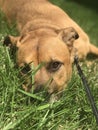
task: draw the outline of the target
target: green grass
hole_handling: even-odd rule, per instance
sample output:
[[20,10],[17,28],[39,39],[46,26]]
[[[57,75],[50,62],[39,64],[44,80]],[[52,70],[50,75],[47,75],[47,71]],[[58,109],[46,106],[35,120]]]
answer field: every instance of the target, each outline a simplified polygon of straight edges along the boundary
[[[2,45],[4,37],[8,34],[14,35],[18,35],[14,25],[10,27],[9,28],[8,24],[5,19],[3,14],[1,12],[0,17],[0,130],[79,130],[77,129],[86,130],[97,130],[98,128],[96,124],[95,118],[92,112],[91,107],[88,100],[84,90],[84,88],[78,75],[75,67],[73,65],[73,75],[71,80],[59,101],[56,102],[52,104],[50,104],[45,96],[44,92],[40,92],[39,94],[32,94],[26,93],[22,90],[21,86],[22,82],[21,78],[19,78],[19,70],[14,67],[15,64],[13,60],[11,59],[9,49],[5,47]],[[59,0],[52,0],[53,2],[65,10],[79,25],[87,32],[90,37],[92,42],[96,45],[98,45],[98,40],[97,36],[98,32],[98,16],[95,9],[91,7],[93,6],[88,7],[70,0],[66,0],[66,2],[63,0],[57,1]],[[84,72],[90,85],[94,99],[98,109],[98,60],[95,60],[93,64],[91,66],[87,66],[85,62],[81,64]]]

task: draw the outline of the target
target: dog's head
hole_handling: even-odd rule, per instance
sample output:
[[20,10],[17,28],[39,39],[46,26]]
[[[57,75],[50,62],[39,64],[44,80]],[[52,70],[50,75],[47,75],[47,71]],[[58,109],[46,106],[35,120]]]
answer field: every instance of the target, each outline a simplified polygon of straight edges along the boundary
[[[8,45],[9,46],[16,46],[17,48],[17,63],[19,67],[24,67],[23,71],[22,69],[22,74],[25,74],[32,70],[32,66],[33,66],[37,67],[39,64],[43,64],[37,72],[35,73],[34,78],[34,83],[35,89],[37,89],[41,88],[47,84],[48,82],[48,92],[51,93],[62,90],[67,83],[68,80],[70,79],[72,71],[72,67],[71,54],[73,46],[73,42],[79,37],[76,31],[72,28],[67,28],[60,30],[56,30],[54,35],[51,35],[53,34],[39,36],[34,34],[33,32],[31,33],[26,34],[20,37],[15,37],[10,36],[6,38],[4,44]],[[28,86],[24,87],[28,89],[31,86],[32,82],[30,81]]]

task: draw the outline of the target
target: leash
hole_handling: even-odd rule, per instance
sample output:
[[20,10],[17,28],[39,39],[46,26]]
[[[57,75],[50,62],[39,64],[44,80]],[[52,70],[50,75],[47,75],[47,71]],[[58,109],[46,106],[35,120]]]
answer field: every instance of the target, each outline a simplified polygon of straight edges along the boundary
[[78,71],[78,73],[81,79],[83,84],[88,98],[92,108],[93,113],[95,116],[96,122],[98,126],[98,110],[95,104],[94,99],[91,93],[91,91],[85,76],[79,64],[78,56],[75,56],[74,59],[74,64],[75,64]]

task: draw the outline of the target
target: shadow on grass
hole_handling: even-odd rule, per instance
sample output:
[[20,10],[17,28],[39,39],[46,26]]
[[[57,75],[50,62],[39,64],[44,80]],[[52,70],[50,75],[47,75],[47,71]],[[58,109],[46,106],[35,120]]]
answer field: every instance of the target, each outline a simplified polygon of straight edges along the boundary
[[[76,0],[73,2],[79,3],[77,4],[85,5],[83,6],[88,7],[96,11],[97,13],[98,11],[98,0],[92,0],[94,1],[88,0]],[[74,0],[69,0],[70,2]]]
[[88,62],[89,61],[93,61],[97,59],[98,59],[98,56],[93,54],[88,54],[87,57]]

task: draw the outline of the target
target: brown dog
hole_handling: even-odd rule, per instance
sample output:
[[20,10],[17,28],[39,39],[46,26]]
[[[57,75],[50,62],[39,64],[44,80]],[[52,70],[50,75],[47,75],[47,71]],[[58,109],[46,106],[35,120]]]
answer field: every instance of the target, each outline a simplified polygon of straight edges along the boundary
[[[50,3],[49,1],[45,0],[0,0],[0,4],[3,11],[6,15],[8,19],[9,22],[14,21],[18,22],[17,23],[17,27],[20,33],[19,37],[8,36],[10,37],[6,40],[11,40],[8,42],[4,44],[11,44],[11,46],[15,46],[18,48],[17,53],[17,63],[19,67],[21,66],[25,66],[26,64],[26,70],[27,71],[21,73],[24,73],[32,68],[32,65],[37,66],[42,63],[44,63],[44,64],[36,73],[34,79],[34,83],[35,89],[38,89],[44,86],[51,78],[51,82],[49,82],[48,91],[50,93],[56,92],[62,90],[66,85],[71,76],[72,70],[72,65],[74,54],[74,48],[76,48],[77,49],[79,58],[84,58],[86,57],[88,53],[93,53],[97,55],[98,55],[98,48],[91,44],[87,35],[66,13],[58,7]],[[29,85],[25,86],[25,89],[28,90],[30,89],[32,85],[30,81]]]

